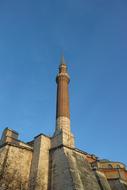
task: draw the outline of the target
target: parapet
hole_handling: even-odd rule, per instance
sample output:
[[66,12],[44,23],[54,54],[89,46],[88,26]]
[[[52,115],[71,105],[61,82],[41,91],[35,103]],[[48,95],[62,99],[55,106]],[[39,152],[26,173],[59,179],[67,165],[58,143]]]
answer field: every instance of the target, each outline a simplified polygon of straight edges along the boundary
[[12,143],[10,142],[15,143],[18,139],[19,134],[15,131],[11,129],[7,128],[5,128],[2,134],[1,140],[0,141],[0,145],[1,145],[8,142],[10,143]]

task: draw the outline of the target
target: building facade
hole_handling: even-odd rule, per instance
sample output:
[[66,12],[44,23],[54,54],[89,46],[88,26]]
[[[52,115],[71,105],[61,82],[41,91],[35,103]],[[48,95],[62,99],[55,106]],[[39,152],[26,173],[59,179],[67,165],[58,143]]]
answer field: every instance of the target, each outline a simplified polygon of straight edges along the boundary
[[63,56],[60,63],[59,72],[56,78],[57,88],[57,95],[56,118],[56,126],[55,131],[52,137],[42,134],[40,134],[33,139],[33,141],[27,143],[23,142],[18,139],[18,133],[12,129],[6,128],[3,132],[0,142],[0,190],[127,190],[127,173],[125,165],[119,162],[114,162],[107,160],[100,160],[94,155],[80,150],[75,147],[74,137],[71,131],[70,120],[69,97],[68,88],[70,80],[70,77],[67,71],[67,67],[65,63]]

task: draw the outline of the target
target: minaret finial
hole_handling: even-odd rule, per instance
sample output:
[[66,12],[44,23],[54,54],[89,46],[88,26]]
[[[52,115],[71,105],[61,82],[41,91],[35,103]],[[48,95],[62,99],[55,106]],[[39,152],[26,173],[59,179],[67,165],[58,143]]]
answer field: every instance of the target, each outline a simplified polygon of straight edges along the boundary
[[61,65],[65,65],[66,63],[65,64],[64,54],[62,52],[61,59],[60,65],[61,63]]
[[66,73],[68,76],[69,77],[68,73],[67,72],[67,66],[65,62],[64,55],[62,52],[59,68],[59,73]]

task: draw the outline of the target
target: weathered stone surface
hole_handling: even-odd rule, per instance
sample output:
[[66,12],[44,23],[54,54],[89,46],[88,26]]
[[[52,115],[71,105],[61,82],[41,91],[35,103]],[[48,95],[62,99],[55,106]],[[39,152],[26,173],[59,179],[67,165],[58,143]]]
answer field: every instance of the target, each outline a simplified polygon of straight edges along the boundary
[[5,147],[1,147],[0,150],[0,181],[2,177],[6,166],[6,163],[8,152],[9,147],[7,146],[3,146]]
[[100,190],[100,188],[98,184],[97,180],[88,162],[83,155],[80,154],[73,150],[72,151],[66,148],[65,150],[68,161],[71,174],[74,188],[76,190]]
[[[126,180],[122,181],[116,175],[117,179],[113,178],[107,181],[105,174],[97,170],[93,171],[90,164],[86,158],[86,155],[76,149],[66,147],[62,145],[51,150],[51,138],[41,135],[34,139],[34,152],[32,152],[32,149],[28,149],[28,145],[24,146],[19,146],[12,144],[7,144],[0,148],[0,190],[127,190]],[[123,178],[121,174],[118,176]]]
[[109,183],[112,190],[127,190],[127,183],[124,182],[118,179],[112,179],[107,181],[109,182]]
[[11,129],[7,128],[5,128],[2,134],[1,140],[0,141],[0,145],[1,145],[7,142],[15,142],[18,138],[18,133],[15,131]]
[[60,116],[62,117],[58,117],[56,120],[56,133],[60,133],[58,132],[62,130],[65,131],[67,133],[68,133],[72,132],[70,130],[70,119],[68,117]]
[[28,150],[21,148],[9,145],[7,145],[0,149],[0,174],[1,172],[0,179],[0,190],[28,190],[28,185],[30,168],[32,156],[32,152]]
[[51,161],[52,159],[51,168],[51,181],[50,190],[73,190],[73,183],[72,178],[70,174],[70,169],[69,167],[67,158],[64,151],[64,148],[60,148],[56,149],[57,150],[51,152]]
[[53,137],[51,141],[51,148],[53,148],[57,147],[61,145],[63,145],[74,148],[75,144],[74,146],[74,136],[70,133],[66,133],[62,131],[60,132],[56,135],[54,136]]
[[110,186],[107,180],[105,175],[101,172],[99,171],[95,171],[95,175],[97,179],[98,183],[99,184],[101,189],[104,190],[111,190]]
[[[55,150],[51,152],[52,161],[51,168],[51,177],[52,175],[51,182],[51,186],[50,190],[101,190],[100,184],[99,184],[95,174],[92,170],[91,167],[88,162],[85,158],[84,155],[81,154],[72,149],[67,148],[63,147],[65,148],[60,148]],[[110,190],[110,188],[106,179],[102,179],[101,180],[102,182],[106,184],[104,190]]]
[[50,144],[50,140],[49,138],[42,135],[41,135],[36,138],[35,137],[34,145],[34,149],[32,162],[30,174],[30,190],[48,190],[49,174],[49,154]]

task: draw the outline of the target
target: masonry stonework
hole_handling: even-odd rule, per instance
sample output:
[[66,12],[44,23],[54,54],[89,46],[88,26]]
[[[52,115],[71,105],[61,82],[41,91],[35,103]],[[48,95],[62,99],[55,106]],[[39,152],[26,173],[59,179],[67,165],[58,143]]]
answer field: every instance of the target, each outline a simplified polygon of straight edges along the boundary
[[0,189],[2,190],[6,189],[13,190],[17,190],[22,189],[27,190],[28,188],[29,177],[30,169],[31,164],[32,154],[31,150],[27,150],[22,147],[18,147],[10,144],[8,144],[1,148],[0,155]]

